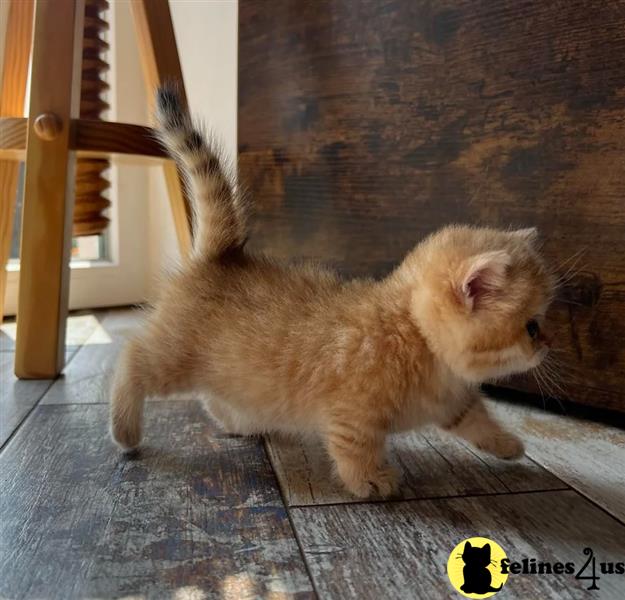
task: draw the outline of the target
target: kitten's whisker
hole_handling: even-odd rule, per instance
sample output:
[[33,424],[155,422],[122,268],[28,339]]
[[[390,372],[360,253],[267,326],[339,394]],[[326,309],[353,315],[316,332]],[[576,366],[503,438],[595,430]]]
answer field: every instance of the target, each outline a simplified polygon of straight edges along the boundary
[[549,372],[548,372],[544,363],[538,367],[537,371],[540,375],[545,384],[547,390],[550,396],[554,396],[553,390],[551,386],[553,382],[549,376]]
[[576,374],[570,365],[554,363],[552,364],[545,365],[545,371],[549,372],[554,380],[556,382],[560,385],[565,396],[569,396],[570,387],[572,384]]
[[582,254],[586,249],[585,247],[581,247],[566,258],[559,262],[557,266],[557,268],[561,268],[562,267]]
[[584,304],[573,300],[566,299],[559,297],[558,297],[556,301],[560,303],[561,303],[578,306],[584,306]]
[[[536,368],[536,374],[541,383],[543,387],[546,392],[546,396],[549,397],[551,396],[551,392],[547,382],[545,378],[544,373],[540,368]],[[546,408],[545,399],[546,399],[544,393],[543,395],[543,403],[545,404],[545,408]]]
[[[553,388],[558,391],[564,396],[568,395],[566,391],[562,387],[555,379],[553,374],[545,369],[541,370],[543,371],[537,370],[547,389],[550,397],[557,401],[564,415],[567,412],[564,406],[557,393],[555,393]],[[544,362],[541,366],[545,367]]]
[[565,280],[570,273],[574,272],[579,270],[577,262],[568,267],[567,269],[560,272],[557,276],[560,281],[561,281]]
[[[566,410],[558,395],[558,391],[565,396],[567,396],[566,392],[554,378],[554,377],[545,370],[536,369],[536,371],[538,376],[548,392],[548,397],[555,399],[558,403],[564,414],[566,414]],[[545,403],[543,397],[543,403]]]
[[563,375],[565,371],[570,371],[570,366],[562,361],[561,359],[555,356],[548,356],[542,364],[545,370],[549,372],[553,377],[556,380],[564,385],[566,382],[564,379]]
[[546,358],[544,362],[560,368],[572,369],[572,366],[569,362],[564,360],[567,355],[566,349],[556,348],[552,348]]
[[552,396],[559,401],[559,395],[553,392],[555,387],[555,392],[559,392],[562,395],[566,397],[567,393],[560,383],[556,381],[552,374],[546,371],[543,371],[543,375],[552,388],[550,391]]
[[570,270],[558,277],[556,284],[558,289],[561,289],[568,285],[572,280],[587,269],[587,265],[586,264],[574,270]]
[[555,268],[557,270],[563,269],[564,267],[568,265],[572,262],[578,262],[581,257],[587,250],[587,247],[582,247],[567,258],[560,262]]
[[553,355],[551,357],[549,354],[543,362],[543,364],[550,368],[558,366],[566,366],[566,365],[563,361],[561,356]]
[[[552,375],[548,376],[551,385],[557,390],[558,394],[553,394],[556,400],[560,401],[560,396],[565,398],[569,395],[566,389],[559,382],[554,379]],[[564,411],[564,407],[562,404],[561,406]]]
[[562,401],[556,396],[555,398],[559,405],[562,411],[562,414],[566,416],[568,414],[564,405]]
[[537,372],[535,368],[532,372],[533,375],[540,392],[541,397],[543,402],[543,406],[546,411],[546,406],[544,394],[541,386],[537,376]]
[[554,362],[552,363],[543,363],[544,371],[548,372],[557,382],[564,386],[567,382],[564,375],[572,373],[571,372],[570,368],[566,365],[559,363]]
[[[564,283],[568,282],[585,267],[578,267],[579,262],[586,249],[582,248],[557,266],[554,271],[558,287],[562,287]],[[564,271],[564,273],[558,275],[558,271]]]
[[561,279],[556,282],[556,287],[558,290],[571,289],[575,284],[570,283],[582,273],[586,270],[581,269],[572,273]]
[[563,270],[562,270],[560,275],[558,275],[558,279],[563,279],[567,277],[570,273],[575,273],[575,274],[587,269],[589,263],[585,262],[581,264],[580,263],[581,256]]
[[569,268],[579,263],[586,249],[581,249],[576,252],[568,258],[559,263],[555,268],[559,270],[564,270]]

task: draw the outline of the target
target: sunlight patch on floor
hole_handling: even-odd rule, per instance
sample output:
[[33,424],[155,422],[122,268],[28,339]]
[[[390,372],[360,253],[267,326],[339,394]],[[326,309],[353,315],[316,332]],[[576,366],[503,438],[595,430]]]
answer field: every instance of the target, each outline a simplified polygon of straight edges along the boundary
[[185,586],[176,590],[173,595],[174,600],[204,600],[207,596],[207,594],[197,586]]
[[[102,325],[94,315],[76,315],[68,317],[67,324],[66,345],[70,346],[81,345],[110,344],[112,340]],[[1,334],[9,338],[15,343],[16,337],[16,322],[11,322],[3,323],[0,327]]]
[[225,577],[221,585],[221,598],[224,600],[238,600],[251,599],[256,597],[256,586],[254,581],[250,575],[245,572]]

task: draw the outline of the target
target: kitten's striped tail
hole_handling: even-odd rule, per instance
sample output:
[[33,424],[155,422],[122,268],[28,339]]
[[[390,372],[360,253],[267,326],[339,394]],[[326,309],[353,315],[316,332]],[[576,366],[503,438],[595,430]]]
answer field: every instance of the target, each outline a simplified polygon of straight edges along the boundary
[[224,163],[215,147],[203,133],[201,127],[193,121],[183,106],[176,88],[172,86],[164,86],[157,91],[157,116],[159,137],[171,155],[175,159],[187,180],[187,188],[191,197],[194,215],[194,237],[193,248],[196,255],[208,259],[217,259],[234,249],[242,247],[245,242],[247,234],[244,203],[236,190],[234,180],[224,169]]

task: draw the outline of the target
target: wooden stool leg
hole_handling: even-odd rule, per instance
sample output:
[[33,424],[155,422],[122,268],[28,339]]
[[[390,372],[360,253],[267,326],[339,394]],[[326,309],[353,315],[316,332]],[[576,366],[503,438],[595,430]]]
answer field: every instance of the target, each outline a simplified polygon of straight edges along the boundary
[[[19,117],[23,115],[32,35],[33,7],[33,0],[11,0],[8,10],[6,29],[2,76],[0,83],[0,117]],[[19,169],[18,161],[1,160],[0,165],[0,323],[4,315],[4,306],[6,291],[6,264],[9,258],[14,216]]]
[[[134,0],[131,5],[148,94],[152,102],[156,88],[166,82],[176,82],[179,86],[183,102],[186,103],[186,98],[182,74],[168,0]],[[191,247],[192,213],[180,176],[173,162],[168,160],[164,164],[164,171],[173,218],[182,257],[188,255]]]
[[[73,173],[73,154],[70,150],[70,119],[78,117],[80,94],[80,72],[84,15],[84,0],[36,0],[35,8],[28,133],[27,140],[24,203],[22,225],[15,373],[20,378],[50,378],[59,374],[64,364],[65,329],[67,316],[74,178]],[[46,113],[54,116],[38,123],[37,118]]]

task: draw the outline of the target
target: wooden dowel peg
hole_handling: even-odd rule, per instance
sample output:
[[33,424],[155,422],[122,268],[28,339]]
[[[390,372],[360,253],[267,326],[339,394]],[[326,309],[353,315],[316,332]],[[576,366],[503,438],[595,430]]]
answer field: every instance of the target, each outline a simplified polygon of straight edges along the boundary
[[62,121],[55,113],[42,113],[36,117],[33,125],[35,132],[40,139],[47,141],[52,141],[58,136],[62,129]]

